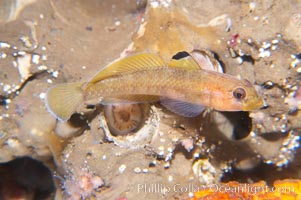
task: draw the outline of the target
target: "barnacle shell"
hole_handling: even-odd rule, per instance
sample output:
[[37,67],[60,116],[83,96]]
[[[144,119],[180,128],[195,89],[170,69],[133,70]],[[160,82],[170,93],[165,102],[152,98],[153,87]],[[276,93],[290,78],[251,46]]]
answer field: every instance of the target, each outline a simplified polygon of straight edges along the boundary
[[[213,52],[206,49],[194,49],[190,54],[194,59],[202,68],[203,69],[210,70],[222,73],[224,73],[224,70],[220,62],[215,58],[215,54]],[[210,63],[213,63],[210,66],[206,65],[203,64],[204,60],[204,58],[210,61]]]
[[216,168],[209,162],[209,159],[205,158],[207,159],[200,159],[195,162],[192,167],[193,172],[198,179],[201,184],[205,184],[212,183],[219,178],[220,178]]
[[104,106],[104,116],[106,117],[108,126],[112,135],[117,136],[122,136],[130,134],[133,134],[143,126],[146,119],[147,119],[149,112],[150,106],[147,104],[110,104],[112,105],[108,105]]
[[[115,106],[115,110],[109,107],[105,108],[105,114],[101,114],[100,121],[104,130],[107,140],[114,142],[117,145],[122,147],[135,149],[143,147],[148,144],[149,144],[153,136],[158,132],[160,118],[157,109],[153,105],[150,109],[150,106],[145,104],[141,105],[135,104],[130,105],[119,105],[117,110]],[[123,115],[127,115],[127,118],[130,119],[135,120],[134,122],[126,121],[121,120]],[[118,112],[120,112],[125,112],[122,114]]]

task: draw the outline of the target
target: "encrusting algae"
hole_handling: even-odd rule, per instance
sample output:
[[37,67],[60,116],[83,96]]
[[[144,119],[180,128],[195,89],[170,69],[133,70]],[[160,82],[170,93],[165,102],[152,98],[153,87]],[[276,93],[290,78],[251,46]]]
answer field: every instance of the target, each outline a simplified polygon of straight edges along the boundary
[[286,180],[278,180],[274,182],[274,186],[272,187],[267,186],[265,182],[263,181],[251,184],[234,182],[231,182],[218,185],[214,185],[213,187],[206,187],[194,193],[194,197],[187,200],[203,200],[207,199],[214,200],[235,200],[239,199],[260,200],[297,200],[301,199],[301,180],[296,180],[288,179]]
[[257,93],[253,85],[248,80],[240,80],[230,75],[206,70],[201,66],[189,55],[180,59],[172,59],[167,65],[159,55],[150,53],[142,53],[130,56],[110,64],[98,73],[88,82],[69,83],[54,86],[47,91],[46,104],[49,111],[57,118],[63,121],[68,120],[82,102],[93,99],[99,99],[102,104],[138,103],[153,102],[160,101],[163,106],[180,115],[187,117],[194,117],[198,115],[207,107],[222,111],[249,111],[257,109],[263,106],[263,100]]

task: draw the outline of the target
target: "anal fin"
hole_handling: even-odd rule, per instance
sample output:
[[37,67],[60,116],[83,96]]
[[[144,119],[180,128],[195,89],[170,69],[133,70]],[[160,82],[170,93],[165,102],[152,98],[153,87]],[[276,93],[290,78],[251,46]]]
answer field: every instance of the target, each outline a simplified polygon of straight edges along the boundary
[[177,100],[168,98],[163,98],[162,96],[161,100],[161,104],[169,110],[179,115],[186,117],[195,117],[199,115],[204,111],[205,107],[201,105],[193,104],[182,101]]

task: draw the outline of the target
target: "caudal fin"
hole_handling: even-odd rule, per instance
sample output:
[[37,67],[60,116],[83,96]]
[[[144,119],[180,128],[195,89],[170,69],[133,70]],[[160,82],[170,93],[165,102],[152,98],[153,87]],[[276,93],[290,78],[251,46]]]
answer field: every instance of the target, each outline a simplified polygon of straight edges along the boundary
[[65,84],[62,84],[51,87],[47,92],[46,100],[45,103],[48,110],[53,116],[62,121],[67,121],[70,117],[76,110],[78,106],[82,103],[84,99],[83,92],[81,88],[81,87],[83,83],[69,83]]

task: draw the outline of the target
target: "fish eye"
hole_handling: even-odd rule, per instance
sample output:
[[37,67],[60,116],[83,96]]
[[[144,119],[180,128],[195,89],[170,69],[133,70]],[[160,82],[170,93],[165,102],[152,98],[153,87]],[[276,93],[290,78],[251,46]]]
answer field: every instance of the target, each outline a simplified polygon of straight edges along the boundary
[[244,89],[240,87],[236,88],[233,92],[234,99],[235,97],[237,100],[241,100],[245,98],[246,97],[246,93],[245,89]]

